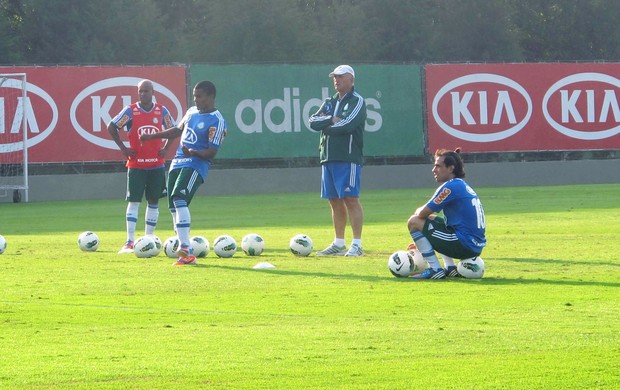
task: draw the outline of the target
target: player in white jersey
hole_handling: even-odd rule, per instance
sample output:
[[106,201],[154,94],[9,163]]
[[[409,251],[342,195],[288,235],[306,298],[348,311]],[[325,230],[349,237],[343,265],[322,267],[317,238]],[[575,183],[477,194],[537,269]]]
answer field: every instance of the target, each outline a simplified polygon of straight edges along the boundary
[[211,162],[215,157],[224,139],[227,129],[225,120],[215,106],[216,88],[210,81],[200,81],[194,88],[193,93],[195,106],[189,109],[177,127],[173,127],[160,133],[144,134],[139,138],[144,141],[155,138],[164,138],[168,139],[181,137],[180,145],[171,163],[168,178],[168,203],[173,219],[174,227],[180,242],[180,248],[178,252],[178,260],[174,265],[196,264],[196,259],[192,252],[190,242],[190,234],[191,218],[189,205],[198,188],[206,179]]

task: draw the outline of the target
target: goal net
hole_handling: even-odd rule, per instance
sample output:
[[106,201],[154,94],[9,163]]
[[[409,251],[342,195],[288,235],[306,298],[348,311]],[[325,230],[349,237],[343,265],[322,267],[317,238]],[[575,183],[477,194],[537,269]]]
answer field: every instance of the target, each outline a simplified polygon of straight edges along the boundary
[[27,85],[25,73],[6,74],[0,73],[0,197],[12,197],[13,202],[20,202],[24,194],[24,201],[28,202],[28,160],[27,137],[26,104],[28,104],[26,92]]

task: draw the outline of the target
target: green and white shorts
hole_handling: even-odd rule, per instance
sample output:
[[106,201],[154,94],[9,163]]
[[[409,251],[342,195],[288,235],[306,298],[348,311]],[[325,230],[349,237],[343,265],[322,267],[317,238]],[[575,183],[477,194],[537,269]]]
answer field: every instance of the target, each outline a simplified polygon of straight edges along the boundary
[[173,198],[177,197],[184,199],[187,203],[189,205],[199,187],[204,182],[201,176],[197,171],[192,168],[178,168],[169,172],[168,177],[168,202],[169,208],[174,208]]
[[129,202],[142,202],[143,195],[147,200],[151,200],[159,199],[166,196],[166,182],[165,167],[157,167],[159,168],[147,169],[128,168],[127,175],[127,185],[126,200]]

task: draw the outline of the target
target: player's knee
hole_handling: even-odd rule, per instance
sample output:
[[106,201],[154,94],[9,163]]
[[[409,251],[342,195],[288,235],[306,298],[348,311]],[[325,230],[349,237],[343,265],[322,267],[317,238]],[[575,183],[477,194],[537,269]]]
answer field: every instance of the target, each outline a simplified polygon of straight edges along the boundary
[[420,217],[416,216],[417,215],[412,215],[408,220],[407,222],[407,226],[409,231],[416,230],[422,230],[423,222]]
[[361,208],[361,202],[360,202],[358,197],[344,197],[343,200],[345,204],[348,209],[357,208],[357,209]]

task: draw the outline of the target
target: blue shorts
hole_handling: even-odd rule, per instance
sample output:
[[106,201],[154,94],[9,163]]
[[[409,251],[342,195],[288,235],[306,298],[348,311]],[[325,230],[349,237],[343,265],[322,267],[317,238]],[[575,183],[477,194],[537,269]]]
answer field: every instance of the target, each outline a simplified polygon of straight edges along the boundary
[[327,162],[322,165],[321,197],[326,199],[350,197],[359,197],[360,193],[361,173],[363,167],[359,164],[348,162]]

